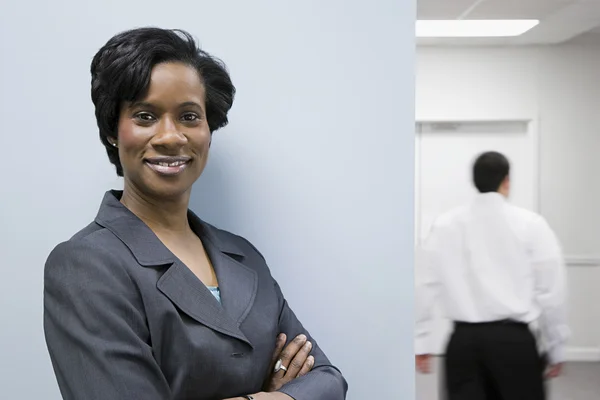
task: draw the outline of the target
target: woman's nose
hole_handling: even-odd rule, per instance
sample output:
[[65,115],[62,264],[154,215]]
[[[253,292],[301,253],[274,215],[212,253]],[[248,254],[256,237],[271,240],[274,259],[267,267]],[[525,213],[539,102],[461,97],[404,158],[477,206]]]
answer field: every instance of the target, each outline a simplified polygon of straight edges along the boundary
[[164,118],[159,125],[157,131],[152,140],[153,145],[158,146],[181,146],[187,144],[187,138],[184,134],[180,126],[176,122],[169,118]]

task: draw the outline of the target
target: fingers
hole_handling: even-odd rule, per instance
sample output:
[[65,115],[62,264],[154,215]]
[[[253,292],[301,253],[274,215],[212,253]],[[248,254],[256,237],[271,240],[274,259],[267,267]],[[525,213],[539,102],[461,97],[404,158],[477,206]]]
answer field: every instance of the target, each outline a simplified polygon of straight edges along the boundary
[[282,333],[277,337],[276,346],[272,356],[271,366],[270,370],[273,370],[274,367],[277,360],[278,360],[282,350],[285,345],[287,339],[286,334]]
[[297,376],[298,377],[304,376],[305,375],[309,373],[312,369],[314,365],[314,358],[313,356],[309,356],[305,362],[303,366],[299,372]]
[[[309,356],[313,344],[308,342],[306,335],[299,335],[286,345],[286,335],[280,334],[277,339],[276,347],[271,361],[270,376],[266,378],[264,385],[264,389],[268,392],[279,390],[283,386],[297,377],[305,375],[312,370],[315,363],[314,357]],[[276,364],[281,359],[282,366],[286,369],[280,369],[277,373],[273,372]]]
[[282,333],[277,336],[275,348],[272,355],[272,359],[269,368],[269,376],[265,380],[263,388],[264,388],[268,391],[276,390],[278,389],[273,382],[271,374],[274,369],[276,362],[279,358],[280,354],[282,350],[285,345],[287,338],[285,334]]
[[552,365],[548,370],[546,374],[546,377],[550,379],[556,378],[560,376],[562,372],[562,365],[560,364],[556,364],[558,365]]
[[[279,358],[282,360],[282,364],[289,370],[292,361],[296,355],[302,348],[306,344],[307,338],[304,334],[299,335],[286,346],[281,353]],[[286,375],[286,371],[281,370],[275,374],[275,377],[282,377]]]
[[431,371],[431,365],[430,361],[431,359],[430,355],[417,355],[415,358],[416,367],[419,372],[423,374],[429,374]]
[[309,356],[312,349],[312,343],[308,340],[300,349],[296,354],[289,365],[287,370],[286,377],[294,378],[297,377],[300,371],[303,367],[307,361]]

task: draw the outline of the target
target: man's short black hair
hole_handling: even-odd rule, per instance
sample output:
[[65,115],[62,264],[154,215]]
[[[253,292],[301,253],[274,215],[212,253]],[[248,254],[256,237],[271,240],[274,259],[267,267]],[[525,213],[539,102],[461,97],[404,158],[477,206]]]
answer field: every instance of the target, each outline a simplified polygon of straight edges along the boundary
[[105,147],[110,161],[114,164],[118,175],[123,177],[123,172],[117,149],[111,145],[107,138],[117,138],[118,121],[121,107],[124,103],[140,100],[148,93],[152,69],[158,64],[168,62],[182,62],[197,70],[205,88],[206,98],[206,112],[207,122],[211,133],[228,124],[227,115],[234,101],[235,88],[223,63],[198,47],[194,39],[189,33],[182,30],[171,30],[149,27],[129,30],[115,35],[94,56],[91,66],[91,95],[95,108],[95,112],[101,140]]
[[480,193],[497,192],[504,180],[508,177],[510,170],[510,165],[508,160],[502,153],[492,151],[481,154],[475,161],[473,168],[473,183]]

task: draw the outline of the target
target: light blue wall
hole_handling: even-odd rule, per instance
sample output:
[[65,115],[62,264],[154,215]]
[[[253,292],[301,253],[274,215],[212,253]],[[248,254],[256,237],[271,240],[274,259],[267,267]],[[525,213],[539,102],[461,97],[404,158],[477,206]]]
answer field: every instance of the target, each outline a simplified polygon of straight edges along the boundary
[[247,237],[265,254],[291,305],[350,382],[350,400],[414,398],[412,329],[413,295],[412,253],[413,237],[414,1],[382,0],[375,2],[353,0],[255,1],[119,1],[91,2],[65,1],[3,4],[0,14],[0,114],[4,169],[0,210],[0,274],[0,399],[60,399],[43,339],[42,324],[42,266],[50,249],[92,220],[105,190],[120,186],[98,140],[89,89],[89,64],[94,53],[113,33],[136,26],[151,25],[189,30],[212,52],[226,61],[239,92],[227,128],[215,135],[208,169],[195,189],[192,208],[209,221]]

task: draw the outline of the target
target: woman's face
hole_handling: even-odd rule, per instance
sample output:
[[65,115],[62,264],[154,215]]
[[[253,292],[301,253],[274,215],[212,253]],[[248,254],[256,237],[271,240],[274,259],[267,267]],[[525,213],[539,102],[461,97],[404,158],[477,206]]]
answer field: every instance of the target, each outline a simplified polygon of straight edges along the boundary
[[206,120],[205,89],[196,70],[182,63],[163,63],[155,66],[152,71],[149,89],[145,98],[133,103],[125,103],[121,109],[118,127],[118,143],[119,155],[122,166],[126,189],[132,189],[141,195],[164,199],[175,199],[184,194],[189,194],[193,183],[198,179],[206,165],[211,138],[209,127]]

